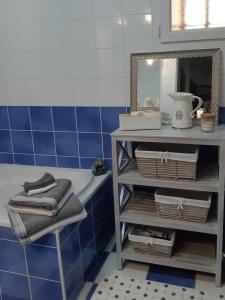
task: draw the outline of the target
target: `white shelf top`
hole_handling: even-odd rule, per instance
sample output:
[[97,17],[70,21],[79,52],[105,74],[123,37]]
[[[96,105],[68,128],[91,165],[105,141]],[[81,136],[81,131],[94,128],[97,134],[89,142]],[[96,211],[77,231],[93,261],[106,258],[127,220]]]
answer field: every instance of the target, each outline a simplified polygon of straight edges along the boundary
[[214,132],[209,133],[205,133],[201,131],[201,127],[199,126],[194,127],[189,129],[175,129],[168,125],[163,125],[161,129],[159,130],[145,130],[127,131],[123,131],[119,129],[118,129],[112,133],[113,138],[114,137],[121,138],[137,139],[148,138],[157,139],[164,138],[162,139],[187,140],[210,141],[214,142],[216,143],[221,141],[225,141],[225,125],[221,125],[217,126]]

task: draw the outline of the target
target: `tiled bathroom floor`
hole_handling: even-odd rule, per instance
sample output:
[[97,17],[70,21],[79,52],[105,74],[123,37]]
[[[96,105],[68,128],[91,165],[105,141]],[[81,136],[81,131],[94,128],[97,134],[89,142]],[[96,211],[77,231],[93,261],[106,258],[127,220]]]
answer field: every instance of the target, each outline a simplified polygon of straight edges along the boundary
[[[180,287],[196,289],[200,291],[208,292],[214,297],[210,299],[225,299],[225,282],[221,288],[215,287],[214,276],[206,274],[198,273],[191,271],[177,269],[158,266],[154,265],[150,265],[132,262],[127,262],[123,270],[118,272],[117,267],[115,245],[114,239],[113,238],[107,247],[103,256],[101,262],[97,267],[95,271],[90,275],[89,279],[84,286],[80,294],[76,300],[90,300],[98,285],[106,276],[109,276],[114,273],[121,274],[121,276],[128,276],[140,280],[149,280],[156,283],[160,283],[169,284]],[[167,300],[174,299],[181,300],[172,296],[166,298]],[[209,299],[203,297],[201,299]],[[195,299],[197,300],[201,298]]]

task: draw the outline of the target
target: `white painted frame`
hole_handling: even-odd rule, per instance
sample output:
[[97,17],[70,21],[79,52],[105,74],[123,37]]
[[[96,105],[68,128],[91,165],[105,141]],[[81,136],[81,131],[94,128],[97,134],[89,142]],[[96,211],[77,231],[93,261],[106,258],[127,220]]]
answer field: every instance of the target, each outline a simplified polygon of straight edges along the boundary
[[220,39],[225,39],[225,27],[212,28],[194,29],[183,30],[171,31],[171,10],[170,6],[171,0],[160,0],[160,13],[161,11],[160,19],[160,23],[158,31],[158,35],[162,43],[180,42],[189,41],[209,40]]

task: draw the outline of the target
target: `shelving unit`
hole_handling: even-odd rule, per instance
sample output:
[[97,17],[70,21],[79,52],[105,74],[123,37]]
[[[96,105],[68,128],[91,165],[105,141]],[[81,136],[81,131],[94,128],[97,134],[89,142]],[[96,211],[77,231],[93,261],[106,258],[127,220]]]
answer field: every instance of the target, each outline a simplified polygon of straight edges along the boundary
[[[215,279],[217,287],[221,285],[223,254],[223,235],[224,213],[224,194],[225,172],[225,126],[218,126],[215,132],[211,133],[202,133],[199,127],[180,130],[171,128],[170,126],[163,126],[162,130],[136,131],[123,131],[117,130],[112,133],[112,144],[113,166],[115,220],[118,264],[118,268],[122,269],[125,260],[131,260],[199,271],[215,274]],[[132,154],[133,143],[139,143],[144,142],[155,143],[153,142],[184,144],[209,145],[218,147],[218,163],[204,163],[198,166],[197,181],[183,180],[175,180],[153,179],[144,176],[138,171],[136,161]],[[162,218],[157,215],[155,206],[154,197],[148,192],[142,191],[141,186],[154,187],[161,187],[212,192],[217,195],[217,209],[215,214],[211,215],[206,223],[199,223],[172,219]],[[121,230],[123,224],[135,224],[182,230],[186,232],[187,238],[182,241],[175,249],[171,258],[152,255],[138,252],[133,249]],[[128,187],[132,193],[134,186],[140,186],[138,191],[133,192],[130,197],[123,201],[124,189],[120,187]],[[215,242],[205,239],[194,241],[192,239],[196,234],[200,234],[202,237],[207,234],[213,237]],[[195,233],[190,236],[190,232]]]

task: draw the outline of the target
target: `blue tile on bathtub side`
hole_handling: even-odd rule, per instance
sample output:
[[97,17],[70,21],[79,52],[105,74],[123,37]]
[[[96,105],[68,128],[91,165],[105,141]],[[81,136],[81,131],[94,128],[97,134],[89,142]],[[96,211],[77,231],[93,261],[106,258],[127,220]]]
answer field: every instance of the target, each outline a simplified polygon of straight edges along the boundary
[[89,275],[88,277],[88,281],[93,282],[95,282],[96,278],[98,275],[102,267],[107,259],[108,255],[109,257],[109,252],[101,252],[101,256],[98,257],[96,266],[95,267]]
[[48,234],[47,234],[40,238],[34,242],[32,243],[38,245],[47,246],[56,247],[56,235],[54,233],[50,233]]
[[35,107],[30,107],[31,122],[32,126],[32,130],[36,130],[43,131],[48,130],[46,131],[51,131],[53,130],[52,117],[51,111],[51,107],[45,107],[33,106]]
[[77,120],[77,130],[80,132],[99,132],[101,131],[100,114],[100,108],[98,107],[78,107],[76,108]]
[[0,239],[4,239],[9,240],[18,241],[18,240],[14,234],[11,228],[10,227],[6,227],[0,226]]
[[79,168],[79,158],[77,157],[71,157],[61,156],[57,156],[58,167],[67,168]]
[[73,269],[68,277],[65,282],[66,288],[67,300],[73,300],[77,299],[77,297],[82,287],[84,282],[83,278],[82,265],[80,258],[74,266]]
[[82,264],[83,268],[84,280],[85,282],[87,280],[90,273],[92,272],[96,265],[97,260],[96,257],[96,249],[95,240],[83,251],[82,256]]
[[33,147],[32,136],[30,131],[16,131],[12,130],[12,137],[13,147],[14,153],[33,154]]
[[0,106],[0,129],[9,129],[8,115],[7,108],[6,106]]
[[24,250],[22,246],[18,243],[12,241],[2,240],[0,238],[0,250],[1,248],[0,255],[0,269],[2,270],[23,274],[27,274],[26,269],[25,259]]
[[38,166],[46,166],[55,167],[57,166],[56,161],[56,156],[48,155],[35,155],[35,159],[37,167]]
[[90,243],[93,240],[94,236],[94,230],[93,215],[91,210],[90,212],[87,217],[87,218],[82,221],[79,226],[80,241],[81,247],[82,250],[86,249],[86,248]]
[[22,130],[30,130],[30,121],[29,108],[25,106],[10,106],[8,109],[9,113],[10,127],[11,129]]
[[30,296],[28,278],[27,276],[0,271],[0,281],[1,285],[2,299],[7,300],[17,299],[20,300],[30,300]]
[[92,199],[89,199],[87,203],[86,203],[84,207],[85,207],[86,212],[89,213],[92,208]]
[[104,252],[105,249],[107,245],[111,239],[113,235],[112,233],[107,230],[109,229],[102,227],[96,236],[96,251],[97,259],[101,259],[100,258]]
[[83,157],[102,157],[102,141],[101,134],[99,133],[79,133],[78,135],[79,141],[79,145],[80,155]]
[[55,155],[55,148],[54,137],[53,132],[38,131],[34,131],[33,134],[34,146],[34,150],[35,154],[50,155]]
[[9,164],[13,164],[14,162],[13,158],[13,154],[5,153],[0,153],[0,163]]
[[60,244],[62,245],[69,235],[72,234],[73,230],[74,232],[75,230],[79,225],[79,222],[75,222],[77,223],[68,224],[70,225],[65,226],[61,232],[60,233]]
[[80,258],[80,249],[79,236],[78,227],[65,241],[61,246],[62,259],[64,275],[66,278],[70,272],[73,266]]
[[23,154],[14,154],[15,164],[28,165],[35,165],[34,156],[35,155]]
[[5,152],[10,153],[12,152],[12,148],[10,135],[10,131],[8,130],[0,130],[0,142],[1,140],[0,147],[0,152]]
[[126,113],[126,107],[102,107],[101,110],[102,127],[102,131],[105,133],[110,133],[119,128],[119,114],[122,114]]
[[95,206],[93,209],[94,221],[94,226],[96,236],[97,234],[101,228],[105,225],[107,221],[106,216],[106,211],[105,202],[102,200],[100,200]]
[[41,246],[31,244],[33,245],[29,245],[25,246],[27,259],[29,274],[31,276],[48,279],[58,281],[60,280],[59,270],[58,263],[57,250],[56,248],[46,247]]
[[76,131],[75,109],[74,107],[53,107],[52,110],[53,114],[54,128],[55,131]]
[[62,296],[62,292],[61,285],[60,283],[42,279],[30,277],[31,290],[32,296],[32,300],[57,300],[63,300]]
[[56,145],[56,149],[57,155],[64,156],[70,156],[74,157],[78,156],[78,155],[77,134],[73,132],[56,132],[55,135]]

